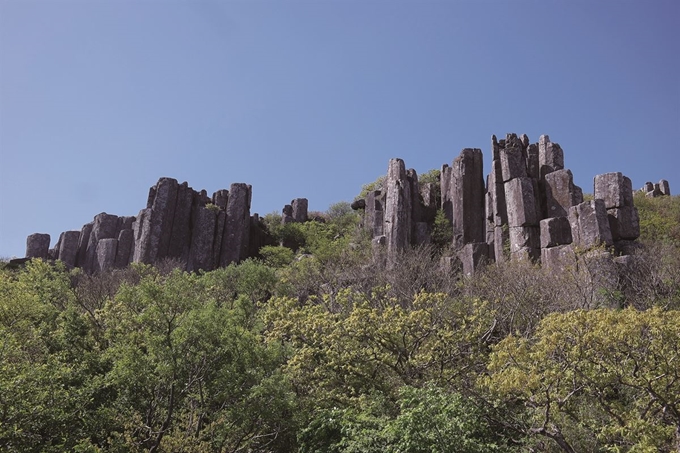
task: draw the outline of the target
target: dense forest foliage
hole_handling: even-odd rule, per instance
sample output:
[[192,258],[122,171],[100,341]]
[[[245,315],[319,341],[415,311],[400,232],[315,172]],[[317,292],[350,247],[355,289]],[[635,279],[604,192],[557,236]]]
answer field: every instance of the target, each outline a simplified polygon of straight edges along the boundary
[[[647,198],[636,195],[643,235],[627,271],[613,282],[598,266],[583,265],[556,275],[525,261],[491,265],[470,278],[441,265],[441,256],[453,253],[445,242],[405,251],[396,267],[389,269],[371,253],[371,242],[358,225],[360,217],[343,202],[316,216],[326,220],[283,225],[274,213],[264,218],[282,246],[263,247],[261,257],[207,273],[191,274],[178,270],[178,263],[166,262],[156,267],[140,265],[92,276],[39,260],[0,270],[0,450],[11,452],[377,452],[680,452],[680,197]],[[446,227],[440,215],[437,235]]]

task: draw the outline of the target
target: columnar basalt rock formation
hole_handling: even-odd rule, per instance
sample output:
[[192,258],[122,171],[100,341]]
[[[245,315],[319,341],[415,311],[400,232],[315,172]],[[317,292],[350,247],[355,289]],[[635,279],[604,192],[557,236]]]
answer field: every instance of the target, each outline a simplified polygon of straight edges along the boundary
[[[595,199],[584,203],[582,189],[574,184],[572,171],[564,168],[564,153],[560,145],[551,141],[548,135],[542,135],[537,143],[532,144],[526,135],[507,134],[504,140],[492,137],[492,170],[483,181],[482,152],[478,149],[465,148],[451,165],[443,165],[440,176],[441,195],[440,206],[453,228],[452,247],[461,262],[464,273],[471,274],[480,264],[491,261],[501,262],[505,259],[543,261],[546,265],[560,268],[574,256],[574,247],[583,250],[601,245],[610,246],[636,239],[639,234],[639,221],[633,204],[630,180],[618,172],[596,176],[594,187]],[[373,234],[375,246],[385,242],[387,261],[394,264],[398,253],[409,245],[427,242],[423,233],[432,223],[433,215],[424,216],[432,204],[432,193],[418,188],[415,170],[406,171],[402,159],[392,159],[389,164],[385,188],[368,194],[364,201],[364,227]]]
[[650,182],[646,182],[643,188],[639,190],[645,193],[647,197],[652,198],[663,196],[670,196],[671,194],[668,180],[662,179],[656,185]]
[[412,227],[412,187],[407,175],[403,159],[391,159],[389,163],[386,184],[386,205],[384,221],[384,229],[386,240],[388,263],[394,264],[398,253],[404,250],[410,243]]
[[[219,190],[209,197],[205,191],[195,191],[185,182],[180,184],[173,178],[161,178],[156,185],[150,188],[147,205],[136,217],[120,217],[105,213],[99,214],[79,231],[68,231],[61,234],[56,246],[49,251],[49,235],[29,235],[27,246],[27,256],[62,260],[67,267],[79,267],[87,272],[94,273],[116,268],[122,268],[133,262],[155,264],[167,259],[175,261],[189,271],[208,270],[238,262],[253,254],[251,250],[267,243],[263,238],[264,228],[257,215],[251,217],[250,210],[252,188],[246,184],[232,184],[229,190]],[[300,216],[306,216],[306,205],[299,208]]]
[[35,233],[27,237],[26,258],[40,258],[47,259],[49,254],[50,237],[48,234]]
[[[405,164],[402,159],[395,158],[389,161],[388,171],[383,190],[377,190],[369,192],[361,204],[355,204],[355,208],[364,205],[364,228],[373,236],[373,247],[376,252],[376,256],[384,256],[377,252],[384,246],[386,252],[385,257],[389,267],[396,265],[398,255],[408,247],[429,242],[431,235],[431,225],[437,208],[433,185],[429,184],[420,185],[416,171],[412,169],[406,170]],[[427,199],[425,203],[423,193]]]
[[[388,266],[397,265],[399,254],[410,246],[429,243],[437,211],[442,210],[452,229],[451,248],[465,274],[471,274],[484,263],[509,259],[541,261],[544,266],[564,270],[587,254],[597,253],[596,263],[609,258],[593,248],[614,246],[618,253],[626,253],[640,233],[638,214],[634,206],[631,180],[620,173],[599,174],[594,180],[594,199],[584,202],[582,189],[575,185],[571,171],[564,168],[564,151],[545,134],[533,145],[526,135],[507,134],[504,139],[491,138],[492,164],[490,173],[484,178],[482,153],[480,149],[464,148],[450,165],[442,165],[439,189],[432,183],[421,184],[415,170],[407,169],[403,159],[390,159],[383,187],[352,203],[352,209],[363,211],[363,227],[371,236],[376,261],[385,259]],[[239,182],[210,196],[172,178],[161,178],[150,190],[146,206],[136,217],[122,217],[101,213],[79,231],[68,231],[61,234],[54,248],[49,249],[49,235],[35,234],[27,238],[27,258],[59,259],[69,267],[79,267],[90,273],[124,267],[133,262],[156,264],[164,260],[174,260],[188,271],[209,270],[229,265],[258,254],[260,247],[274,242],[257,214],[250,215],[252,187]],[[283,208],[282,224],[308,221],[308,199],[296,198]],[[648,196],[670,195],[669,182],[662,180],[657,184],[647,183],[643,189]]]

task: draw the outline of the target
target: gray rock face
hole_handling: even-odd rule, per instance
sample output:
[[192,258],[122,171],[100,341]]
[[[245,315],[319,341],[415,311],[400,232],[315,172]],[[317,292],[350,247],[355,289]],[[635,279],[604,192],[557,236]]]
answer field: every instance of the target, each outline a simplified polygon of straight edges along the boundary
[[420,194],[422,199],[423,205],[427,208],[431,209],[435,209],[439,206],[439,202],[436,190],[435,184],[431,183],[420,184]]
[[582,202],[582,191],[577,190],[573,182],[573,176],[570,170],[558,170],[545,175],[544,187],[546,204],[543,214],[544,218],[557,217],[564,217],[568,215],[569,208]]
[[514,146],[510,147],[507,146],[507,138],[506,141],[506,147],[501,149],[500,152],[503,183],[516,178],[522,178],[527,177],[527,165],[524,156],[523,148],[520,147],[521,143],[515,141]]
[[89,242],[89,240],[93,226],[93,222],[90,222],[82,227],[79,238],[77,258],[76,259],[76,267],[83,267],[87,260],[87,249]]
[[78,252],[80,233],[80,231],[66,231],[61,234],[59,245],[58,259],[62,261],[69,269],[75,267]]
[[595,199],[600,199],[604,200],[606,210],[607,209],[617,208],[627,206],[633,206],[633,197],[632,184],[631,180],[619,172],[608,173],[595,176],[594,181],[594,195]]
[[220,209],[225,210],[228,203],[229,195],[229,191],[225,189],[215,191],[212,197],[212,203]]
[[612,246],[613,242],[604,200],[596,199],[595,200],[582,203],[570,208],[569,217],[574,243],[580,247],[589,248],[603,244]]
[[292,208],[292,216],[294,221],[301,223],[308,221],[308,200],[305,198],[298,198],[291,201]]
[[508,224],[507,203],[504,185],[502,181],[501,168],[500,161],[492,161],[492,171],[489,176],[488,190],[492,195],[493,219],[495,226],[499,226]]
[[451,224],[453,221],[453,206],[454,200],[452,199],[451,188],[452,168],[445,164],[441,168],[440,178],[441,194],[441,206],[445,216]]
[[104,272],[114,268],[117,252],[118,240],[114,238],[104,238],[99,240],[95,248],[96,250],[95,262],[93,272]]
[[411,188],[411,184],[407,177],[404,161],[401,159],[390,159],[389,164],[386,182],[386,199],[385,208],[384,229],[386,240],[387,259],[389,265],[394,265],[399,252],[403,251],[411,242],[411,222],[412,208],[411,203],[412,199]]
[[628,206],[617,208],[607,210],[612,239],[615,241],[624,240],[634,240],[638,238],[640,234],[640,225],[638,212],[637,208]]
[[[213,241],[212,259],[211,261],[213,268],[219,267],[221,259],[222,248],[226,219],[226,206],[224,210],[220,209],[216,216]],[[201,208],[195,207],[196,212]]]
[[509,227],[510,251],[511,257],[514,259],[528,259],[535,260],[540,257],[540,231],[538,226],[518,226],[518,227]]
[[540,169],[539,148],[539,144],[531,144],[526,148],[527,160],[527,176],[533,179],[538,180],[540,179]]
[[282,224],[284,225],[295,222],[293,215],[293,209],[292,205],[288,204],[283,207],[282,212]]
[[465,148],[453,162],[451,173],[450,196],[453,201],[453,247],[460,248],[467,243],[484,242],[486,234],[485,215],[485,190],[483,172],[483,156],[480,149]]
[[124,268],[131,263],[133,257],[134,247],[134,233],[132,229],[122,229],[118,236],[118,241],[114,265],[116,269]]
[[541,249],[541,264],[548,269],[563,273],[571,269],[576,269],[577,265],[577,258],[572,245],[562,245],[554,247]]
[[509,228],[506,224],[502,226],[496,226],[494,230],[494,257],[497,263],[501,263],[505,261],[510,257]]
[[416,223],[423,221],[423,210],[422,201],[420,197],[420,187],[417,172],[413,169],[408,169],[406,173],[408,181],[410,185],[410,190],[411,198],[410,202],[411,206],[411,242],[416,243]]
[[564,160],[563,151],[557,143],[552,143],[548,135],[541,135],[539,138],[538,149],[539,147],[539,168],[540,178],[542,179],[549,173],[555,171],[564,169]]
[[[233,184],[230,190],[217,190],[210,199],[205,190],[196,192],[185,182],[180,184],[173,178],[160,178],[156,185],[150,188],[146,208],[141,210],[137,217],[120,217],[103,213],[96,216],[93,222],[83,226],[82,231],[63,232],[53,251],[54,257],[61,259],[70,267],[80,267],[86,272],[94,272],[127,266],[131,261],[155,264],[166,258],[179,260],[186,270],[211,269],[257,255],[260,243],[265,244],[267,237],[252,243],[250,236],[251,223],[259,225],[259,217],[250,218],[251,187],[245,184]],[[307,199],[299,199],[294,201],[299,219],[306,218]],[[36,239],[30,253],[39,253]],[[258,229],[261,234],[267,236],[263,228]]]
[[659,190],[660,191],[662,195],[669,196],[671,195],[669,184],[668,180],[662,179],[658,182]]
[[37,258],[48,259],[49,247],[51,238],[49,234],[34,233],[27,237],[26,256],[28,258]]
[[488,245],[486,242],[479,242],[477,243],[469,243],[464,245],[458,253],[458,257],[462,263],[464,276],[472,276],[479,267],[485,263],[489,256]]
[[508,223],[510,227],[531,226],[538,226],[539,218],[536,208],[536,199],[534,193],[534,184],[530,178],[523,177],[514,179],[505,183],[505,189],[508,213]]
[[205,207],[197,207],[194,211],[192,238],[191,239],[191,256],[189,266],[189,270],[195,271],[202,270],[212,270],[214,266],[214,262],[213,245],[215,237],[215,230],[219,209],[217,210]]
[[[443,165],[441,175],[441,194],[433,184],[420,184],[415,170],[406,171],[404,161],[391,159],[383,190],[369,193],[365,198],[353,204],[353,209],[364,209],[364,226],[374,238],[373,246],[381,261],[394,266],[399,252],[410,245],[428,243],[437,208],[441,206],[453,229],[452,244],[460,254],[455,260],[471,273],[486,258],[500,262],[506,259],[535,259],[539,256],[553,264],[562,256],[574,251],[568,244],[584,248],[605,244],[628,250],[639,233],[638,213],[633,206],[631,181],[620,173],[609,173],[595,177],[595,201],[583,203],[583,191],[574,184],[571,172],[564,169],[563,150],[546,135],[533,145],[526,135],[507,134],[503,141],[492,137],[492,169],[485,183],[482,173],[482,154],[480,149],[465,148],[450,166]],[[171,178],[162,178],[150,189],[146,208],[136,217],[118,217],[102,213],[80,231],[63,233],[53,249],[41,244],[39,237],[29,238],[28,254],[62,259],[69,266],[79,266],[90,272],[126,266],[131,260],[154,264],[166,258],[182,260],[187,270],[208,270],[240,261],[248,256],[257,256],[259,248],[273,240],[257,215],[250,216],[251,187],[245,184],[233,184],[229,190],[218,190],[211,197]],[[284,208],[283,223],[308,221],[308,199],[298,198]],[[666,180],[657,184],[646,183],[645,189],[650,197],[671,194]]]
[[173,211],[172,226],[169,245],[166,257],[174,258],[186,263],[189,255],[191,234],[191,227],[192,207],[194,199],[194,190],[185,182],[178,186],[175,207]]
[[540,228],[541,248],[549,248],[561,245],[572,244],[572,237],[571,226],[568,217],[554,217],[552,218],[545,219],[540,222]]
[[[118,216],[105,213],[101,213],[95,216],[86,251],[84,264],[80,266],[87,272],[96,272],[102,270],[98,265],[98,256],[97,249],[99,245],[99,241],[103,239],[116,239],[120,230],[121,220]],[[115,261],[115,253],[110,267],[112,267]]]
[[384,231],[384,196],[382,192],[378,190],[367,193],[364,217],[364,228],[371,232],[371,236],[374,237],[382,236]]
[[242,183],[235,183],[230,185],[230,195],[228,204],[226,210],[226,217],[220,262],[220,266],[224,267],[232,263],[237,263],[246,258],[248,243],[250,224],[250,210],[252,191],[252,186]]
[[160,178],[157,184],[150,189],[149,198],[147,209],[142,211],[138,216],[138,229],[135,236],[136,240],[134,262],[155,263],[168,256],[169,246],[172,236],[172,227],[179,185],[175,179],[169,178]]

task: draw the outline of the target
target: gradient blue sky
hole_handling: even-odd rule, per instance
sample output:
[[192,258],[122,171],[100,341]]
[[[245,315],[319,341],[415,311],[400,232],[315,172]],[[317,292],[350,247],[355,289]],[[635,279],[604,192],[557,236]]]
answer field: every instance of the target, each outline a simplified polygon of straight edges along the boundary
[[312,210],[325,210],[332,202],[351,201],[363,185],[386,172],[388,159],[399,156],[420,173],[451,162],[465,146],[484,150],[486,175],[490,167],[490,136],[526,132],[533,143],[544,133],[563,146],[566,165],[586,192],[591,192],[595,174],[619,170],[632,178],[635,189],[647,181],[669,180],[673,194],[679,191],[680,87],[680,2],[676,0],[519,1],[250,1],[0,0],[0,257],[24,256],[26,235],[36,232],[50,233],[54,245],[61,231],[79,229],[99,212],[135,216],[145,205],[149,188],[162,176],[170,176],[211,193],[238,181],[253,185],[252,211],[264,214],[279,210],[293,198],[307,197]]

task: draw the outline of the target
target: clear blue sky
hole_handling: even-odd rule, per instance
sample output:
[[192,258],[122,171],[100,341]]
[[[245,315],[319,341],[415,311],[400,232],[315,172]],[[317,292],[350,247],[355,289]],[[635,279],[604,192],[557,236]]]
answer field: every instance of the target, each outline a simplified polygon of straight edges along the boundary
[[26,235],[36,232],[50,233],[54,245],[61,231],[79,229],[99,212],[135,216],[145,205],[149,188],[162,176],[170,176],[211,193],[238,181],[253,184],[253,212],[264,214],[279,210],[293,198],[307,197],[312,210],[325,210],[332,202],[351,201],[363,185],[386,172],[388,159],[399,156],[420,173],[451,162],[465,146],[484,150],[486,175],[490,167],[490,136],[526,132],[533,143],[544,133],[563,146],[566,165],[586,192],[592,192],[592,179],[598,173],[620,171],[632,178],[635,189],[648,180],[669,179],[672,193],[680,193],[680,2],[676,0],[519,1],[250,1],[0,0],[0,257],[24,256]]

